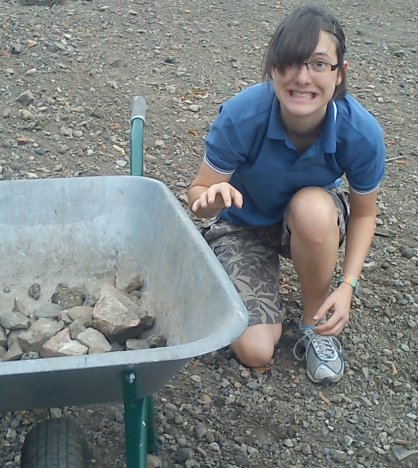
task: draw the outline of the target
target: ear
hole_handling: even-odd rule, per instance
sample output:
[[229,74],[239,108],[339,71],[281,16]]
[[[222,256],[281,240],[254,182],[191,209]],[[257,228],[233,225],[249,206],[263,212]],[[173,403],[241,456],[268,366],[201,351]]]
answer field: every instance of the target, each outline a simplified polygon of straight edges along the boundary
[[349,64],[347,60],[344,60],[343,66],[344,74],[343,74],[339,71],[338,73],[337,80],[337,86],[341,84],[343,80],[343,75],[345,76],[349,69]]

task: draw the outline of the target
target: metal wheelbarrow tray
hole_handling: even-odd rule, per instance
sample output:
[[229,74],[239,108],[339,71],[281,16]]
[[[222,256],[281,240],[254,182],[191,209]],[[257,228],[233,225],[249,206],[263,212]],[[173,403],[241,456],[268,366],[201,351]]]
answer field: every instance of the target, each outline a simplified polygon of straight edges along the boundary
[[[0,362],[0,411],[53,407],[122,401],[126,395],[125,381],[128,375],[134,387],[135,398],[141,399],[150,396],[161,388],[192,358],[221,348],[233,342],[246,328],[248,316],[239,296],[223,269],[186,213],[169,189],[158,180],[137,176],[85,177],[84,178],[7,181],[0,182],[0,312],[12,310],[14,298],[18,297],[29,310],[39,306],[41,301],[49,302],[52,292],[59,282],[65,281],[71,286],[85,285],[93,294],[113,270],[120,268],[140,272],[145,280],[141,299],[155,311],[157,330],[168,337],[168,347],[141,350],[7,362]],[[42,286],[41,297],[38,302],[28,296],[27,289],[34,281]]]

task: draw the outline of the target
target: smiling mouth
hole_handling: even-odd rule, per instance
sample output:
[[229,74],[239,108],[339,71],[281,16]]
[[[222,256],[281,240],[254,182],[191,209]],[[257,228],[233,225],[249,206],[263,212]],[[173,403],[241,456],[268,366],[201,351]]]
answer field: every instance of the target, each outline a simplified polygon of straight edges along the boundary
[[317,96],[316,93],[310,92],[300,92],[292,90],[288,92],[289,93],[291,97],[303,99],[307,100],[311,100],[315,98]]

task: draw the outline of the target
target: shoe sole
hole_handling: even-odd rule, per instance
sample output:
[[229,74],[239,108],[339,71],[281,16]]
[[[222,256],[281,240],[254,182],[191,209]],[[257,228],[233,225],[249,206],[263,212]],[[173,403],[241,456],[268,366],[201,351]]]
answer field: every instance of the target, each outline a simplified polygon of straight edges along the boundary
[[307,369],[307,375],[308,377],[313,383],[318,384],[325,386],[327,386],[335,384],[339,382],[340,382],[343,377],[343,373],[338,379],[335,379],[325,378],[321,380],[315,379],[313,377]]

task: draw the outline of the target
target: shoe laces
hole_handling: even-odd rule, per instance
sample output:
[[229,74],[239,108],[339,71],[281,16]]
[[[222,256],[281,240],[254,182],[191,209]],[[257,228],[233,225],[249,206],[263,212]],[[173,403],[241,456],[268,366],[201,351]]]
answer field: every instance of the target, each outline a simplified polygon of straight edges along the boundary
[[[307,329],[302,332],[300,337],[293,348],[293,353],[296,359],[300,361],[305,359],[310,348],[312,346],[319,359],[325,361],[333,361],[341,354],[342,348],[340,343],[337,338],[333,337],[319,335],[315,333],[313,329]],[[303,355],[298,352],[300,348],[304,349]]]

